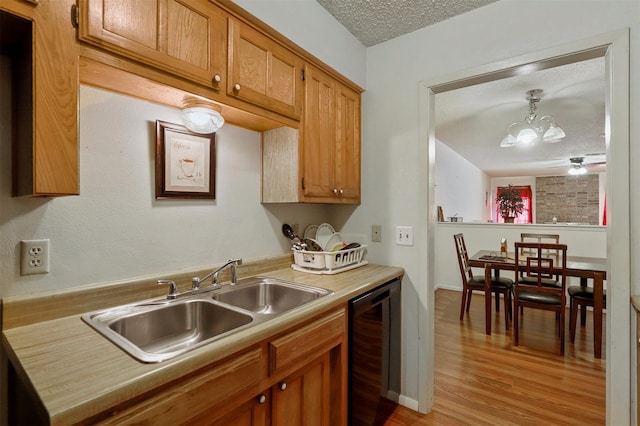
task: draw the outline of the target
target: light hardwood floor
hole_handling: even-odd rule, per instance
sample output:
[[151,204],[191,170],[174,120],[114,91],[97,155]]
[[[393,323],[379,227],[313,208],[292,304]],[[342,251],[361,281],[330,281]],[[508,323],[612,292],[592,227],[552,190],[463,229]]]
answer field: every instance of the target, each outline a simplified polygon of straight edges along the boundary
[[588,313],[586,327],[577,327],[575,344],[570,344],[567,311],[565,356],[559,355],[559,339],[554,335],[555,313],[526,308],[521,320],[520,347],[513,346],[512,331],[506,332],[503,312],[493,314],[492,336],[485,336],[483,296],[477,293],[473,297],[470,311],[463,320],[459,321],[460,292],[438,289],[435,300],[435,390],[433,410],[426,416],[398,406],[386,421],[385,425],[605,425],[605,351],[602,359],[594,359],[593,351],[592,316]]

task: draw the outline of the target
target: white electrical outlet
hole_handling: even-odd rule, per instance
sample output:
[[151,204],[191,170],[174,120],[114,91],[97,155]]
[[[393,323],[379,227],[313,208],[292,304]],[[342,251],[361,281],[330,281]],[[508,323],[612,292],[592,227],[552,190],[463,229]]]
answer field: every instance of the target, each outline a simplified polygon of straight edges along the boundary
[[409,226],[396,226],[396,245],[402,245],[413,246],[413,227]]
[[21,241],[21,275],[27,275],[49,273],[49,260],[50,256],[49,243],[49,239],[44,239],[42,240],[25,240]]

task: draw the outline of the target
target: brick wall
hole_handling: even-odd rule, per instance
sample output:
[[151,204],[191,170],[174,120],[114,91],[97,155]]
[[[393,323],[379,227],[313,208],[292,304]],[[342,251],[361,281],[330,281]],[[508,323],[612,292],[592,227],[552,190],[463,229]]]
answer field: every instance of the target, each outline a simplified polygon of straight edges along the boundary
[[536,177],[536,223],[543,223],[552,222],[552,217],[556,217],[558,222],[587,223],[591,225],[599,225],[599,174],[588,174],[580,176],[568,176]]

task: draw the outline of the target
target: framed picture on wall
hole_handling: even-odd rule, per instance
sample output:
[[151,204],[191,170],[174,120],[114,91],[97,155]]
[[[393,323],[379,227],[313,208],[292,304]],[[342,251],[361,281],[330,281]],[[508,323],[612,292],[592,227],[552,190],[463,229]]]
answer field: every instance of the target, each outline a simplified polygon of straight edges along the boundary
[[201,135],[191,132],[184,126],[156,120],[156,174],[155,178],[156,188],[156,199],[184,198],[189,199],[215,199],[215,133]]

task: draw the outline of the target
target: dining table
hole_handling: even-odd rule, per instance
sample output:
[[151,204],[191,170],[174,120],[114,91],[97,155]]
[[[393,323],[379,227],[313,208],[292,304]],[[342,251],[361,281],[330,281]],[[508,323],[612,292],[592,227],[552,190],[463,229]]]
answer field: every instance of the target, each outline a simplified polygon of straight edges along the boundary
[[[567,277],[576,277],[580,279],[580,284],[586,286],[589,279],[593,280],[594,302],[593,312],[594,342],[594,358],[601,358],[602,336],[602,323],[604,303],[604,280],[606,280],[607,264],[607,258],[575,256],[566,256]],[[515,253],[501,253],[494,250],[480,250],[469,258],[469,266],[483,269],[488,265],[498,276],[501,271],[515,271]],[[485,307],[490,312],[491,307],[491,291],[489,283],[485,288]],[[491,321],[486,321],[486,334],[491,335]]]

